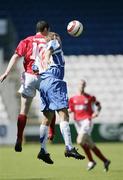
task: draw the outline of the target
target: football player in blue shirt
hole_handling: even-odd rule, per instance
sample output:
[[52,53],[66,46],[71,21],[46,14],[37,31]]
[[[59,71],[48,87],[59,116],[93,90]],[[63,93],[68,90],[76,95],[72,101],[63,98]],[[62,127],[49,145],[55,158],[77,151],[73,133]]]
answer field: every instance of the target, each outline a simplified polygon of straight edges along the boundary
[[58,34],[52,32],[51,31],[47,37],[47,43],[44,51],[42,48],[43,56],[40,61],[43,61],[43,57],[47,65],[47,69],[42,73],[41,74],[40,79],[41,77],[40,86],[41,110],[43,112],[44,118],[42,121],[40,128],[40,139],[41,147],[40,151],[38,155],[38,159],[40,159],[49,164],[53,164],[53,162],[48,152],[47,153],[46,145],[48,134],[48,127],[52,120],[56,110],[58,114],[60,119],[60,128],[62,135],[63,136],[66,148],[65,151],[65,157],[72,157],[76,159],[84,159],[85,157],[77,152],[77,150],[73,147],[71,139],[71,134],[69,124],[68,105],[68,101],[67,86],[65,81],[63,80],[64,76],[64,69],[65,63],[60,38]]

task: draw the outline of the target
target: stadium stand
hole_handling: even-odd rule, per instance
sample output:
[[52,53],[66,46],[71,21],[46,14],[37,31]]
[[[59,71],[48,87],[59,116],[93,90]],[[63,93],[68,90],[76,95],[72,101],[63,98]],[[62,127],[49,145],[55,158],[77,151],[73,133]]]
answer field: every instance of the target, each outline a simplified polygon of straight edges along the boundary
[[[103,54],[107,55],[110,54],[121,54],[123,47],[123,38],[122,40],[123,33],[122,28],[123,30],[123,12],[121,8],[123,4],[122,0],[116,1],[109,0],[109,1],[104,0],[102,1],[93,0],[93,1],[88,0],[84,1],[62,1],[59,6],[59,1],[55,0],[51,1],[39,1],[41,0],[33,1],[26,1],[22,0],[17,2],[15,1],[1,0],[0,11],[0,18],[5,17],[11,19],[16,26],[16,28],[18,35],[18,40],[22,39],[30,34],[35,34],[35,23],[40,19],[44,19],[48,21],[51,25],[53,30],[57,31],[61,35],[63,42],[64,51],[66,55],[76,55]],[[80,20],[84,26],[84,30],[83,35],[79,38],[71,38],[66,32],[66,27],[69,21],[74,19]]]
[[7,111],[4,104],[1,94],[0,95],[0,122],[2,123],[3,122],[7,122],[9,120]]
[[123,95],[122,97],[123,88],[122,83],[123,85],[123,70],[122,72],[123,66],[123,56],[121,55],[115,55],[117,56],[109,55],[105,56],[103,55],[93,56],[95,55],[90,55],[88,56],[67,56],[66,59],[66,73],[65,78],[68,83],[69,96],[73,95],[77,92],[76,91],[77,80],[82,78],[86,79],[88,84],[87,89],[88,92],[94,95],[98,98],[102,105],[102,111],[100,115],[100,118],[94,121],[95,122],[104,122],[108,123],[113,122],[119,123],[117,122],[123,122],[123,114],[122,110],[123,106]]

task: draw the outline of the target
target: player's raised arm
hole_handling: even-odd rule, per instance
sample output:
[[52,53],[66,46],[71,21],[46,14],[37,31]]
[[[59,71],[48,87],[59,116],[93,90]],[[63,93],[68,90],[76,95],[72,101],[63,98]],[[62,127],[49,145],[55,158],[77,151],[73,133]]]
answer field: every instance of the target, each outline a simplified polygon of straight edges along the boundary
[[12,68],[15,64],[19,58],[20,57],[16,54],[13,54],[13,56],[11,58],[5,71],[0,77],[0,81],[3,82],[5,80]]
[[49,48],[46,52],[45,56],[45,60],[47,64],[50,64],[50,58],[52,54],[52,50],[50,49]]

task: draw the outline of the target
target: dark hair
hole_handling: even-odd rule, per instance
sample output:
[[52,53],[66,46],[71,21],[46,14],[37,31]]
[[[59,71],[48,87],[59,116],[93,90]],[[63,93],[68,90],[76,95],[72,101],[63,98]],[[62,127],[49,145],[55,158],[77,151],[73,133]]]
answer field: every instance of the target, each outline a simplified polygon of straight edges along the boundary
[[36,32],[43,32],[46,27],[48,31],[49,29],[50,28],[48,23],[45,21],[39,21],[38,23],[37,21],[36,28]]

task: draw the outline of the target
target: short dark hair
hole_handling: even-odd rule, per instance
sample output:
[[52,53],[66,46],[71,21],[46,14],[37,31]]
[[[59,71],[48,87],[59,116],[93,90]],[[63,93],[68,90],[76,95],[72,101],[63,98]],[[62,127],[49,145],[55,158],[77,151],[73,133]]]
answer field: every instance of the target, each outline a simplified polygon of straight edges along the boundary
[[47,29],[48,31],[49,29],[50,28],[48,23],[45,21],[38,21],[36,25],[36,32],[43,32],[46,27]]

